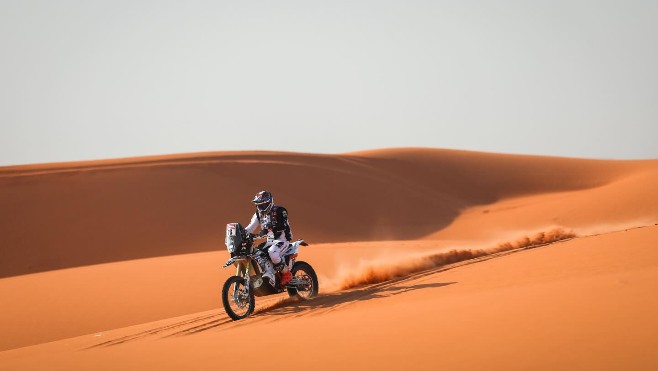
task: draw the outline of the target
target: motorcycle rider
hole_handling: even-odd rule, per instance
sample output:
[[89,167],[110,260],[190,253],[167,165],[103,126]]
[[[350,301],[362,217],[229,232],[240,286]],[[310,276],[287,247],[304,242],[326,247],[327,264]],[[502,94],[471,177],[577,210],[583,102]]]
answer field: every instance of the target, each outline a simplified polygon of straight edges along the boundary
[[259,236],[263,236],[267,235],[267,240],[265,244],[270,258],[274,266],[267,264],[264,270],[263,277],[267,277],[273,287],[275,282],[275,270],[281,272],[281,285],[284,285],[292,279],[292,275],[289,268],[282,258],[282,254],[288,247],[292,237],[287,210],[283,207],[274,204],[272,194],[266,190],[258,192],[252,201],[256,206],[257,210],[252,217],[250,223],[245,228],[248,233],[252,233],[259,225],[261,229]]

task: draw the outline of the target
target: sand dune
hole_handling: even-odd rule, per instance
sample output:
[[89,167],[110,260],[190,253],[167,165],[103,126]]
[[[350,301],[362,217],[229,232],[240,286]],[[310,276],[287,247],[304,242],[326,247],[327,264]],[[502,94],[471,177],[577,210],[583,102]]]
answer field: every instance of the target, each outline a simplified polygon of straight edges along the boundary
[[[657,226],[576,239],[446,270],[441,268],[375,285],[325,294],[309,302],[290,302],[280,305],[273,299],[264,300],[256,314],[246,321],[231,322],[221,310],[217,309],[135,326],[100,332],[47,344],[0,352],[0,369],[36,369],[46,365],[51,369],[210,369],[240,364],[248,369],[274,367],[270,358],[256,356],[245,358],[236,355],[236,339],[276,339],[277,346],[295,348],[295,364],[312,365],[313,369],[330,370],[340,367],[371,369],[405,369],[413,359],[414,369],[508,369],[651,370],[658,366],[658,358],[653,350],[656,340],[658,300],[655,295],[658,279]],[[260,343],[237,342],[250,347]]]
[[[233,221],[247,222],[253,209],[249,201],[258,190],[266,188],[274,192],[276,200],[288,207],[297,234],[316,243],[331,242],[414,239],[433,235],[437,238],[450,238],[440,234],[467,210],[516,197],[593,190],[608,186],[614,188],[613,194],[593,193],[587,202],[602,206],[596,217],[584,210],[584,218],[572,221],[579,226],[629,220],[658,214],[655,197],[650,194],[637,195],[624,189],[656,189],[658,161],[603,161],[504,155],[456,151],[420,149],[401,149],[341,155],[317,155],[286,153],[225,153],[192,155],[0,168],[0,242],[3,258],[0,262],[0,277],[123,260],[218,250],[222,245],[224,224]],[[569,222],[574,208],[580,208],[577,201],[548,214],[531,212],[534,222],[520,229]],[[624,215],[614,215],[616,201],[608,198],[622,193],[630,203],[642,205],[643,209],[625,208]],[[615,184],[628,182],[616,188]]]
[[[209,153],[0,168],[0,295],[3,299],[0,327],[0,369],[31,369],[48,364],[50,369],[91,368],[204,368],[228,362],[224,349],[232,339],[257,333],[272,337],[290,327],[313,329],[307,336],[312,340],[297,359],[330,369],[347,362],[354,367],[386,366],[392,370],[407,366],[410,356],[424,360],[420,367],[548,369],[649,369],[658,363],[646,344],[655,344],[658,327],[652,316],[658,306],[651,293],[656,291],[658,200],[658,160],[611,161],[508,155],[433,149],[393,149],[334,155],[262,152]],[[324,295],[311,302],[277,304],[282,297],[262,298],[257,316],[237,324],[228,321],[220,306],[218,287],[233,272],[219,268],[227,257],[223,244],[225,223],[235,221],[246,222],[252,211],[251,196],[266,187],[290,210],[294,232],[312,243],[301,255],[317,269]],[[418,261],[454,250],[485,249],[558,227],[576,232],[577,239],[443,271],[441,265],[417,267]],[[373,281],[358,279],[372,274],[374,268],[391,271]],[[252,367],[266,367],[261,358]],[[401,315],[413,307],[412,317]]]

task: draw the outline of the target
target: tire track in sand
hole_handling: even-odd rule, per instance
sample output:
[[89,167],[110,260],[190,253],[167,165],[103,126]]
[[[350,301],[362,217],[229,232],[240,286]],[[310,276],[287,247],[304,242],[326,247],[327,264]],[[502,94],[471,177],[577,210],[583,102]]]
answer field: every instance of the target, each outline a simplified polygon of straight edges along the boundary
[[[392,279],[379,283],[365,285],[350,289],[321,294],[311,299],[284,298],[283,294],[257,299],[257,305],[251,317],[238,321],[233,321],[220,309],[210,314],[195,316],[132,334],[122,336],[90,346],[84,349],[91,349],[118,345],[152,336],[162,338],[191,335],[210,330],[220,331],[249,324],[275,321],[283,318],[293,318],[314,315],[323,315],[343,308],[361,301],[387,297],[404,293],[412,290],[446,286],[456,282],[422,284],[433,275],[464,266],[474,264],[524,251],[543,247],[565,242],[578,238],[587,238],[620,231],[613,231],[605,233],[599,233],[514,249],[475,258],[429,269],[405,276]],[[623,230],[649,227],[654,225],[646,225]]]

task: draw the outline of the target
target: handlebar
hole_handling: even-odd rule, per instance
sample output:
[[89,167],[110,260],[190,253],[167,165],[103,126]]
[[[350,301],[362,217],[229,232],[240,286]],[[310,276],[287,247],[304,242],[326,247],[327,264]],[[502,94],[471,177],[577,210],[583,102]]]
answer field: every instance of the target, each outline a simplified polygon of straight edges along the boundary
[[248,233],[248,238],[253,239],[251,240],[263,239],[269,237],[266,235],[259,235],[251,233]]

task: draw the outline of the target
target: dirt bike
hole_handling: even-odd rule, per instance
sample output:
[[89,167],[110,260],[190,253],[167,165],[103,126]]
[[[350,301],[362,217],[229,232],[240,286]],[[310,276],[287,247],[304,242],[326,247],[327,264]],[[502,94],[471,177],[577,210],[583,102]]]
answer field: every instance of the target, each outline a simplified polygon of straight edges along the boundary
[[297,296],[306,299],[316,296],[319,288],[317,276],[310,264],[302,261],[297,261],[299,246],[309,246],[303,239],[291,243],[282,253],[282,258],[292,273],[292,280],[284,285],[280,285],[281,273],[276,272],[274,286],[268,278],[261,276],[265,269],[270,270],[273,266],[264,243],[254,248],[254,240],[267,236],[257,236],[247,232],[240,223],[227,223],[225,244],[232,257],[224,264],[223,268],[233,265],[237,268],[236,274],[227,279],[223,286],[222,293],[222,300],[224,308],[231,319],[238,320],[248,317],[253,311],[255,307],[255,296],[264,296],[276,294],[286,291],[290,297]]

